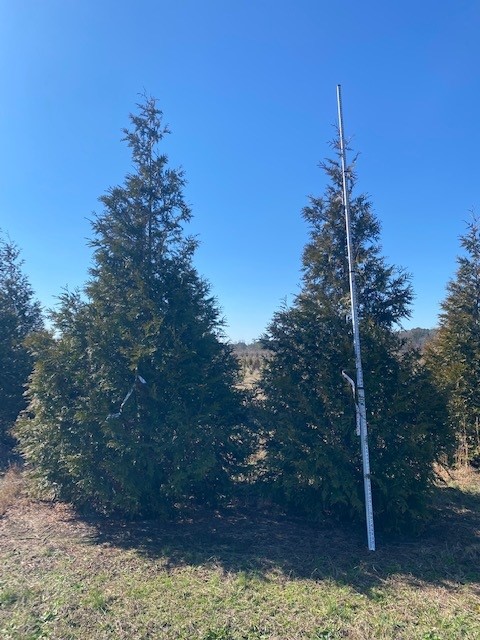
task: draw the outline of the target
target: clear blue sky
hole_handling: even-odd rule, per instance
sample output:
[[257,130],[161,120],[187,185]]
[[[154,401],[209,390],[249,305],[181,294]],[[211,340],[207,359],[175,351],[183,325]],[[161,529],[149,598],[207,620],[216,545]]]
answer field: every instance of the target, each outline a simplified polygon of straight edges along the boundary
[[412,319],[405,326],[434,327],[447,280],[455,273],[458,242],[470,209],[480,203],[478,175],[480,72],[480,3],[476,0],[371,1],[269,0],[0,0],[0,54],[2,99],[0,105],[0,227],[21,247],[29,279],[43,305],[50,308],[63,287],[76,288],[86,281],[91,254],[85,240],[91,235],[88,218],[101,207],[96,199],[110,186],[121,183],[130,166],[128,151],[119,139],[141,91],[156,96],[172,131],[166,146],[172,165],[183,165],[188,181],[186,195],[195,215],[190,231],[199,235],[202,244],[195,259],[200,273],[208,278],[226,317],[230,338],[250,340],[260,335],[284,297],[291,301],[300,283],[300,258],[308,232],[300,214],[309,194],[322,194],[326,180],[316,164],[328,154],[336,117],[335,84],[342,83],[346,131],[360,155],[358,189],[369,193],[382,226],[383,251],[390,261],[411,271],[416,295]]

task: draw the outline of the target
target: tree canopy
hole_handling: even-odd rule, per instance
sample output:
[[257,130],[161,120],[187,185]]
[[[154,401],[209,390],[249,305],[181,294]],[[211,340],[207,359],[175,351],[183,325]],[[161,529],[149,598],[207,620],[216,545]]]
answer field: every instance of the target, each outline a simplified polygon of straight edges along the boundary
[[192,260],[197,241],[185,234],[184,227],[192,216],[183,194],[185,183],[183,171],[169,167],[167,157],[158,150],[167,131],[154,99],[144,98],[124,135],[132,155],[133,171],[127,175],[123,185],[111,188],[100,199],[104,209],[93,221],[93,265],[90,278],[83,292],[64,293],[58,309],[52,315],[53,335],[45,336],[34,345],[37,363],[30,387],[30,406],[16,429],[23,453],[34,466],[38,477],[59,495],[80,504],[131,515],[160,514],[195,497],[212,502],[228,492],[232,475],[239,472],[249,451],[243,395],[237,388],[238,366],[229,346],[223,342],[222,319],[207,282],[198,275]]
[[10,452],[14,442],[9,432],[19,413],[26,405],[24,393],[28,377],[32,370],[33,362],[25,342],[32,333],[42,328],[42,318],[40,305],[35,299],[29,282],[22,270],[23,262],[20,257],[20,249],[8,238],[0,237],[0,360],[2,364],[0,372],[0,446],[6,454]]
[[[321,164],[329,180],[324,197],[313,197],[302,213],[310,228],[310,237],[303,254],[303,287],[291,307],[285,307],[274,315],[265,339],[273,355],[266,364],[261,389],[263,399],[266,446],[264,473],[273,494],[282,503],[315,517],[333,514],[338,518],[363,519],[363,490],[359,441],[356,434],[355,408],[351,390],[342,377],[342,369],[354,377],[355,368],[351,324],[345,222],[343,208],[341,170],[337,158]],[[451,446],[450,434],[444,420],[443,398],[436,392],[428,373],[412,354],[401,354],[402,343],[396,330],[401,320],[409,316],[413,294],[408,274],[388,264],[381,254],[380,225],[366,196],[353,194],[356,178],[350,167],[349,189],[356,276],[359,303],[371,460],[373,496],[376,519],[383,526],[394,529],[413,525],[425,515],[425,499],[433,480],[432,463]]]
[[427,362],[437,382],[445,391],[448,397],[449,414],[452,426],[458,436],[461,448],[458,452],[464,462],[480,456],[480,400],[478,391],[480,387],[480,219],[473,213],[471,219],[467,224],[467,231],[459,238],[463,253],[457,259],[458,266],[456,275],[447,286],[447,295],[442,304],[438,331],[434,339],[428,344],[426,354]]

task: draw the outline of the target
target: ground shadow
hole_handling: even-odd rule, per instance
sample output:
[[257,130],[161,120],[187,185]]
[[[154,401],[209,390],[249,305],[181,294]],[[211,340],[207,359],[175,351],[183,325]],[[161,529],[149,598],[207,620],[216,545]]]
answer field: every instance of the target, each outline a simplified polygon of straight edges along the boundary
[[22,465],[23,460],[21,458],[13,449],[13,443],[5,440],[0,440],[0,473],[3,473],[13,466],[17,467]]
[[445,487],[436,489],[435,507],[431,524],[421,537],[396,539],[378,536],[377,552],[367,552],[363,527],[315,526],[277,513],[236,506],[213,513],[197,513],[195,517],[174,523],[162,523],[154,521],[122,522],[96,518],[88,520],[96,532],[95,542],[133,550],[152,558],[162,558],[170,569],[184,565],[217,565],[227,572],[242,573],[267,580],[274,572],[298,578],[330,579],[374,598],[376,588],[397,575],[412,584],[430,583],[450,589],[466,584],[480,586],[480,495],[466,493],[458,489]]

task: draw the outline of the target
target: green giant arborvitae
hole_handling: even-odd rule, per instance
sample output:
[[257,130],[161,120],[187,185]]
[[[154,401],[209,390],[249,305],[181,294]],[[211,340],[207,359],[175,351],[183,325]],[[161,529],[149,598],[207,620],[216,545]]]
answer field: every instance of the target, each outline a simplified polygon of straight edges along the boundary
[[426,350],[427,363],[440,387],[444,389],[448,397],[448,407],[451,424],[458,437],[459,447],[458,454],[462,462],[475,460],[480,461],[480,267],[480,220],[477,215],[472,215],[472,219],[467,225],[467,231],[460,239],[464,253],[457,258],[458,266],[455,278],[448,284],[446,297],[443,303],[438,332]]
[[198,274],[191,261],[197,243],[183,232],[192,214],[183,197],[184,173],[168,167],[167,158],[157,150],[166,132],[154,100],[148,98],[131,117],[132,128],[124,133],[132,154],[134,170],[123,183],[100,198],[104,211],[93,220],[94,265],[84,295],[64,293],[58,310],[52,315],[53,336],[41,338],[34,346],[38,363],[30,386],[30,405],[17,429],[23,452],[39,479],[54,489],[60,497],[108,511],[118,511],[131,515],[160,514],[192,498],[212,502],[228,492],[232,476],[240,471],[249,449],[242,394],[236,389],[238,367],[229,347],[221,341],[222,329],[219,311],[205,281]]
[[[303,286],[292,305],[275,313],[265,340],[273,354],[266,366],[261,386],[263,399],[266,448],[264,471],[273,495],[283,504],[316,518],[329,514],[341,518],[362,521],[364,512],[360,446],[355,426],[355,408],[351,390],[342,377],[342,369],[355,380],[355,369],[351,323],[345,221],[342,200],[341,170],[338,161],[328,161],[322,165],[330,181],[323,198],[313,198],[302,213],[310,228],[310,238],[303,255]],[[351,211],[369,433],[374,508],[377,525],[393,529],[414,524],[424,516],[427,494],[433,480],[433,462],[450,447],[451,439],[444,420],[443,401],[431,383],[428,372],[410,355],[402,356],[396,329],[403,318],[408,317],[412,294],[408,276],[385,261],[379,243],[380,227],[366,196],[352,194],[355,178],[350,171]]]
[[35,332],[42,328],[42,322],[40,304],[33,299],[33,292],[26,276],[22,271],[22,263],[19,250],[15,244],[9,240],[0,237],[0,404],[0,463],[10,456],[14,441],[9,433],[19,413],[26,405],[24,393],[28,377],[32,370],[33,362],[25,341]]

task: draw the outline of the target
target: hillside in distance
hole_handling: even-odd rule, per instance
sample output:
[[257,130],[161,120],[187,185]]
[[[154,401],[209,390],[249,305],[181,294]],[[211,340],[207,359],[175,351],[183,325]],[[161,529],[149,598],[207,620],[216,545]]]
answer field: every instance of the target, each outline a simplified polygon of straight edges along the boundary
[[417,349],[422,352],[428,342],[434,338],[438,330],[434,328],[427,329],[423,328],[418,327],[407,330],[403,330],[399,332],[401,337],[405,340],[407,349]]
[[[423,351],[427,343],[434,338],[437,332],[436,328],[429,329],[417,327],[407,330],[401,330],[399,333],[400,337],[405,340],[407,349],[416,349]],[[233,350],[236,355],[241,361],[248,360],[254,361],[265,357],[269,352],[261,340],[256,340],[251,343],[247,343],[243,341],[232,343]]]

